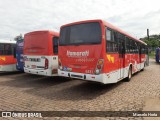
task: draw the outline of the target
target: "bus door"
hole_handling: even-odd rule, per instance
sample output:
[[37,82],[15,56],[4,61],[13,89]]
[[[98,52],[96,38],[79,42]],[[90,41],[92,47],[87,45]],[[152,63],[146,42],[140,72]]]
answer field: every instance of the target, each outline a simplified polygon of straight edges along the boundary
[[[149,66],[149,54],[148,56],[149,51],[148,46],[145,47],[146,57],[147,57],[146,60],[146,66]],[[160,50],[159,52],[159,59],[160,57]]]
[[139,63],[143,62],[142,61],[141,59],[142,57],[141,56],[142,52],[142,48],[140,44],[139,46]]
[[[141,54],[140,50],[141,52],[140,48],[141,50],[139,43],[137,42],[133,43],[135,44],[135,54],[136,52],[135,57],[136,55],[137,53],[138,56],[134,58],[136,58],[137,62],[137,64],[140,64],[141,62]],[[141,68],[141,66],[137,66],[137,70],[140,70]],[[138,58],[137,59],[137,57],[138,57]]]
[[125,61],[125,39],[122,35],[122,39],[120,39],[118,40],[119,46],[119,62],[120,74],[120,78],[123,78],[124,77],[124,73]]

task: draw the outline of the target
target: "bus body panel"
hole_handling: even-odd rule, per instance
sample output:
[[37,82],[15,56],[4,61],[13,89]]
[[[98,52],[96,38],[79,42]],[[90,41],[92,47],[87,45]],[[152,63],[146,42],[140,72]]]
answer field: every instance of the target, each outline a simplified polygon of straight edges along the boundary
[[6,65],[0,65],[0,71],[5,72],[17,71],[16,66],[16,64],[8,64]]
[[57,76],[58,62],[58,55],[56,54],[54,54],[53,41],[52,41],[54,37],[58,37],[59,35],[58,33],[50,31],[34,31],[36,32],[27,33],[24,38],[25,39],[24,44],[24,71],[27,73],[42,75],[47,76]]
[[24,67],[23,54],[23,49],[24,41],[22,40],[18,40],[16,44],[16,56],[17,62],[16,66],[17,70],[24,71]]
[[12,41],[2,40],[0,42],[0,71],[5,72],[17,71],[16,70],[16,58],[14,56],[14,52],[16,41]]
[[157,48],[156,51],[155,57],[157,64],[159,62],[160,64],[160,48]]
[[59,35],[58,33],[50,31],[34,31],[36,32],[32,32],[25,34],[24,39],[25,39],[24,43],[25,41],[24,45],[25,43],[24,50],[24,54],[29,55],[53,55],[52,39],[54,37],[58,37]]
[[[109,53],[106,49],[107,44],[105,30],[109,28],[117,32],[119,32],[134,40],[137,43],[141,44],[145,46],[147,44],[143,42],[135,38],[134,38],[121,30],[110,24],[101,20],[89,20],[87,21],[82,21],[64,25],[61,28],[61,32],[60,32],[63,36],[62,30],[66,27],[71,27],[78,24],[78,25],[86,23],[94,22],[98,22],[100,24],[101,28],[101,33],[102,39],[101,37],[101,42],[102,43],[93,45],[94,44],[82,45],[63,45],[63,44],[59,46],[59,65],[58,74],[61,76],[74,78],[92,81],[99,82],[106,84],[111,83],[115,83],[127,77],[128,77],[128,73],[130,66],[132,69],[132,74],[141,70],[144,68],[146,60],[147,57],[145,53],[140,53],[140,51],[137,51],[137,53],[125,53],[125,54],[121,51],[121,47],[125,48],[126,45],[125,40],[121,43],[117,43],[120,44],[117,52],[113,53]],[[100,74],[96,74],[97,67],[100,59],[104,62],[103,63]],[[89,55],[84,57],[81,54],[85,54],[86,51],[88,51]],[[63,37],[60,36],[60,42]],[[70,33],[70,35],[72,31],[70,32],[66,33],[66,34]],[[71,31],[74,28],[70,28]],[[80,57],[77,55],[81,55]]]
[[[85,46],[81,45],[83,46],[66,46],[65,48],[63,47],[61,48],[60,46],[61,52],[59,54],[60,60],[63,64],[64,68],[63,68],[64,70],[71,69],[75,72],[84,73],[88,73],[93,74],[95,71],[96,66],[98,59],[102,58],[102,54],[98,54],[103,52],[101,52],[102,50],[102,46],[100,45],[96,46],[98,45],[93,45],[89,47],[84,45]],[[96,48],[96,51],[93,50]],[[74,54],[75,52],[75,56]]]
[[65,77],[69,77],[79,79],[91,81],[103,83],[103,84],[116,83],[121,80],[123,79],[120,74],[121,69],[122,70],[126,72],[123,73],[125,73],[123,77],[124,77],[124,78],[128,76],[128,71],[129,67],[125,67],[127,68],[123,68],[116,70],[106,73],[102,73],[98,75],[93,74],[89,74],[74,72],[63,71],[59,69],[58,70],[58,74],[61,76]]
[[7,71],[5,72],[10,71],[16,71],[16,58],[15,60],[14,56],[0,56],[0,71],[5,71],[3,72]]
[[[25,63],[24,71],[27,73],[35,74],[39,75],[50,76],[57,76],[58,60],[58,56],[38,56],[24,55]],[[45,59],[48,59],[49,63],[48,61],[48,67],[49,68],[45,69]],[[38,60],[39,61],[34,61],[34,60]]]

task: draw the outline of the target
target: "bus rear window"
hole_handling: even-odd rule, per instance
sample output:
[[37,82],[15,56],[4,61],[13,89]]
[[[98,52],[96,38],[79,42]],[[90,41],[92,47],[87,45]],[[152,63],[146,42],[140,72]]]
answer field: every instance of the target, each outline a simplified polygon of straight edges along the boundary
[[100,44],[101,42],[101,36],[102,36],[100,24],[97,22],[93,22],[91,23],[85,23],[76,25],[72,25],[70,26],[64,27],[61,29],[60,38],[60,43],[61,47],[63,45],[75,45],[92,44]]

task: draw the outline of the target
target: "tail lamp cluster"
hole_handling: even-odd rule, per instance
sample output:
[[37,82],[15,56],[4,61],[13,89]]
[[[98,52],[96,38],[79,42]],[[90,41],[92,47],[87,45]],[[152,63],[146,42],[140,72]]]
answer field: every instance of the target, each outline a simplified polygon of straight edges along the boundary
[[58,60],[58,65],[60,70],[62,70],[63,69],[60,58]]
[[101,71],[103,67],[104,61],[103,59],[99,59],[96,66],[95,74],[100,74]]
[[48,69],[49,63],[48,59],[46,57],[45,59],[45,69]]

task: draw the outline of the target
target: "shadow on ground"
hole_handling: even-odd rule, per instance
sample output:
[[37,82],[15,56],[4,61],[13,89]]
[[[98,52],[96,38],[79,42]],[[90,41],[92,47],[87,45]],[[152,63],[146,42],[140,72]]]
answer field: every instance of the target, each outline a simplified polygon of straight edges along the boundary
[[65,78],[61,77],[49,77],[36,75],[30,74],[24,74],[26,73],[16,76],[6,76],[11,79],[7,80],[8,81],[0,81],[0,86],[7,86],[19,88],[40,88],[40,89],[44,87],[47,87],[56,85],[61,83],[69,81]]
[[11,75],[20,74],[24,72],[19,71],[15,71],[13,72],[0,72],[0,77],[3,76],[7,76],[7,77]]
[[99,83],[95,83],[83,81],[73,80],[69,82],[67,82],[65,83],[60,85],[47,88],[44,88],[44,87],[37,90],[35,89],[31,89],[26,91],[27,93],[39,96],[47,99],[54,100],[69,100],[73,101],[86,100],[90,100],[95,99],[95,98],[108,92],[115,89],[117,87],[122,84],[126,84],[122,81],[117,83],[118,84],[113,84],[103,85]]
[[7,86],[12,87],[18,92],[24,92],[35,96],[39,96],[47,99],[56,100],[78,100],[93,99],[101,95],[114,89],[121,84],[124,83],[123,81],[116,84],[113,84],[103,85],[99,83],[83,81],[84,80],[72,80],[67,78],[61,77],[50,77],[34,75],[30,74],[25,74],[25,73],[20,75],[6,76],[10,78],[6,81],[0,81],[0,86]]

